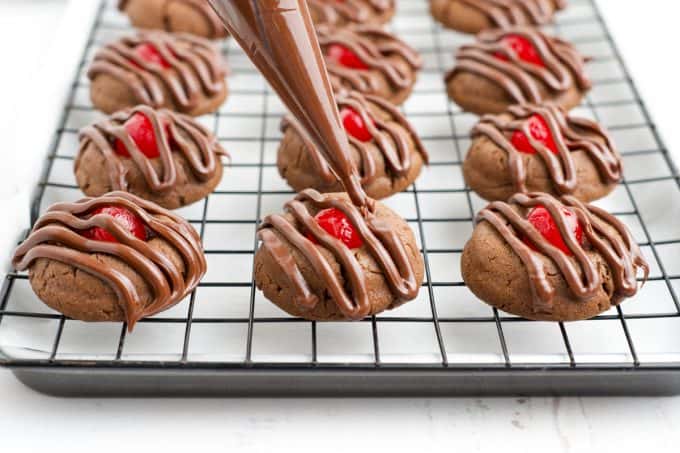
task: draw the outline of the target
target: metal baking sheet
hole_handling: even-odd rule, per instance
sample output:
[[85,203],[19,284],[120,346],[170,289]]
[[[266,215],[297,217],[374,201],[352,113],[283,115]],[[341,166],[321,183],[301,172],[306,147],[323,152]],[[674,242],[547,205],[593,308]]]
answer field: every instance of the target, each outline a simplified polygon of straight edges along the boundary
[[[0,364],[10,368],[26,384],[45,393],[65,395],[178,395],[521,394],[680,394],[680,230],[672,220],[680,217],[680,189],[678,173],[656,131],[595,4],[590,0],[573,0],[549,30],[575,42],[582,52],[594,58],[588,70],[596,86],[574,114],[597,119],[609,128],[624,157],[625,181],[614,193],[597,204],[613,212],[630,227],[652,267],[651,278],[638,296],[592,320],[570,323],[531,322],[495,310],[477,300],[460,279],[459,255],[471,232],[474,213],[486,204],[465,187],[460,168],[469,143],[468,131],[477,119],[448,101],[441,77],[453,65],[455,48],[473,38],[439,28],[430,17],[425,0],[400,0],[391,29],[421,52],[426,63],[413,94],[403,107],[431,154],[432,164],[412,187],[385,202],[408,220],[418,239],[426,262],[426,277],[418,299],[395,310],[357,322],[317,323],[290,317],[262,297],[252,282],[253,252],[257,246],[255,227],[265,214],[278,211],[293,194],[277,173],[275,162],[283,106],[232,39],[222,45],[232,70],[230,97],[219,112],[199,119],[215,132],[234,158],[217,190],[205,200],[181,210],[203,237],[210,269],[196,291],[176,307],[140,322],[130,335],[122,323],[91,324],[64,318],[41,303],[31,290],[25,273],[8,272],[0,290]],[[91,107],[85,71],[93,53],[102,43],[131,31],[125,18],[116,11],[113,2],[103,1],[73,84],[32,205],[32,221],[53,202],[80,198],[72,170],[79,128],[103,116]]]

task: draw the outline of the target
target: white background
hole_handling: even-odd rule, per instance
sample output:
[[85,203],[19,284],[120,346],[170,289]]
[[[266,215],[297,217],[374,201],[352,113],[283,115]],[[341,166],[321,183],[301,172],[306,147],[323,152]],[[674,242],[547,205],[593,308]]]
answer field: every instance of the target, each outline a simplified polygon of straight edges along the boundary
[[[678,451],[680,443],[680,398],[491,398],[317,399],[117,399],[62,399],[42,396],[18,383],[10,372],[0,369],[0,451],[77,451],[150,449],[168,451],[302,451],[364,451],[369,449],[431,451],[522,451],[539,450],[544,452],[638,450],[653,452]],[[678,88],[677,23],[680,8],[674,1],[662,0],[633,1],[599,0],[655,119],[671,150],[680,150],[680,128],[677,123],[679,101]],[[0,0],[0,137],[7,138],[14,118],[13,109],[29,88],[25,82],[36,71],[46,71],[40,65],[52,42],[66,0]],[[2,143],[0,153],[3,171],[11,172],[7,153],[40,152],[44,150],[22,150],[20,140],[13,146]],[[0,179],[0,196],[4,187]]]

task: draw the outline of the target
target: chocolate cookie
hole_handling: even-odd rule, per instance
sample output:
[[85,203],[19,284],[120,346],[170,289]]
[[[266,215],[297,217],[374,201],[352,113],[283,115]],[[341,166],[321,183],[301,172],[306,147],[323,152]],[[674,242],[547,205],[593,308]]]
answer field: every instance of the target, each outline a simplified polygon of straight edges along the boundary
[[[352,162],[361,178],[361,183],[367,195],[373,198],[381,199],[403,190],[415,181],[428,157],[424,147],[413,128],[400,111],[389,103],[375,96],[363,96],[357,92],[342,92],[337,94],[336,99],[341,118],[350,142],[352,153]],[[340,192],[344,190],[342,185],[330,168],[329,164],[298,123],[292,116],[288,115],[283,119],[281,128],[284,135],[279,148],[277,162],[279,172],[292,188],[298,192],[306,188],[313,188],[322,192]]]
[[433,18],[445,26],[461,32],[475,34],[487,29],[508,28],[515,26],[541,26],[552,22],[555,12],[567,7],[567,0],[430,0],[430,10]]
[[114,114],[102,121],[86,127],[80,131],[80,146],[74,165],[76,180],[82,191],[89,196],[100,196],[112,190],[125,190],[169,209],[175,209],[192,203],[210,194],[220,181],[223,173],[221,157],[227,155],[213,134],[190,117],[164,109],[155,110],[147,106],[137,106]]
[[379,96],[397,105],[403,103],[411,93],[417,78],[417,72],[422,66],[422,60],[417,52],[395,36],[377,27],[369,26],[360,26],[342,29],[320,26],[317,27],[319,40],[333,88],[337,91],[341,89],[355,90],[365,94]]
[[143,103],[155,108],[166,108],[190,115],[197,116],[217,110],[227,97],[226,64],[217,49],[209,41],[186,34],[177,35],[161,32],[140,32],[137,36],[126,37],[105,46],[96,53],[87,75],[91,81],[90,94],[93,105],[107,114]]
[[128,16],[132,25],[137,28],[162,30],[177,33],[186,33],[209,39],[216,39],[228,37],[226,29],[217,15],[206,0],[119,0],[118,8]]
[[85,198],[74,203],[58,203],[50,207],[44,215],[38,219],[30,235],[16,250],[12,262],[14,267],[21,271],[28,269],[30,284],[37,295],[45,304],[71,318],[86,321],[127,321],[130,331],[138,320],[165,310],[176,304],[194,289],[206,271],[206,263],[200,239],[195,229],[182,218],[152,203],[125,192],[112,192],[97,198]]
[[393,16],[395,12],[395,0],[308,0],[307,3],[314,23],[318,25],[325,24],[335,26],[344,26],[353,24],[372,25],[382,25],[388,22]]
[[571,321],[591,318],[617,305],[638,292],[637,272],[642,270],[646,281],[649,268],[638,246],[623,223],[600,208],[584,204],[570,195],[557,199],[545,193],[515,194],[508,202],[494,202],[479,212],[472,237],[465,247],[462,256],[462,273],[465,283],[478,298],[499,309],[529,319],[555,321]]
[[570,117],[560,107],[524,105],[511,107],[502,115],[485,115],[472,130],[473,141],[463,164],[463,171],[466,182],[478,195],[488,200],[506,200],[513,194],[519,192],[546,192],[555,195],[572,195],[580,200],[588,202],[604,197],[615,188],[622,177],[622,161],[608,133],[596,123],[586,119]]
[[506,30],[486,31],[479,34],[477,43],[461,46],[456,56],[456,65],[445,77],[449,97],[465,110],[478,114],[493,113],[502,113],[509,105],[527,103],[551,103],[559,105],[568,110],[578,105],[587,91],[591,88],[591,83],[584,73],[586,59],[579,54],[572,44],[557,38],[548,36],[537,30],[519,27]]
[[285,205],[287,213],[265,217],[258,235],[262,243],[255,256],[255,282],[267,298],[291,315],[313,320],[356,320],[396,307],[417,297],[424,273],[424,264],[412,231],[406,222],[387,207],[377,202],[370,208],[358,208],[351,203],[346,193],[322,194],[308,188]]

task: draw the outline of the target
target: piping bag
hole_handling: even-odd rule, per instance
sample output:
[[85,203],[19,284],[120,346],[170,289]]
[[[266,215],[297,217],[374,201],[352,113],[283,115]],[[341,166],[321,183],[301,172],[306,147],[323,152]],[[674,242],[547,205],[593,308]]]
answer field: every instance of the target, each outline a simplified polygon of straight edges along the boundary
[[362,207],[372,205],[360,183],[360,177],[351,162],[350,148],[346,133],[342,125],[325,64],[308,7],[305,0],[208,0],[215,10],[229,32],[270,84],[294,117],[299,121],[308,136],[323,154],[355,205]]

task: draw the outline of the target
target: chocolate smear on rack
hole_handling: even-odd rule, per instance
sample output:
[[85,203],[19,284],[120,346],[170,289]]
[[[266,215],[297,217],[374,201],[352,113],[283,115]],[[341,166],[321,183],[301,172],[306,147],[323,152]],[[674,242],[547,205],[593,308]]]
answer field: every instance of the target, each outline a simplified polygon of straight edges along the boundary
[[355,204],[362,206],[371,205],[362,188],[360,178],[351,162],[351,153],[347,136],[342,126],[333,93],[306,0],[209,0],[229,31],[273,88],[286,106],[327,160]]

